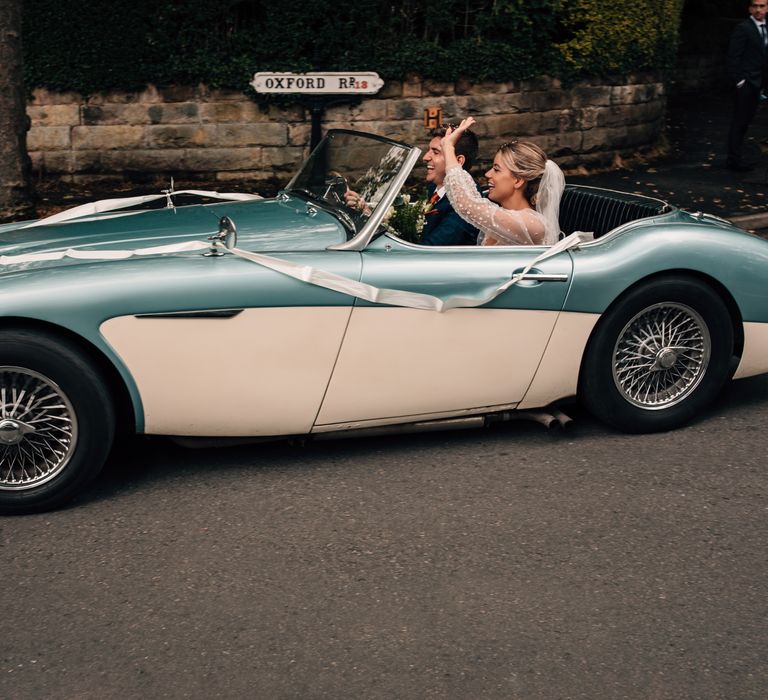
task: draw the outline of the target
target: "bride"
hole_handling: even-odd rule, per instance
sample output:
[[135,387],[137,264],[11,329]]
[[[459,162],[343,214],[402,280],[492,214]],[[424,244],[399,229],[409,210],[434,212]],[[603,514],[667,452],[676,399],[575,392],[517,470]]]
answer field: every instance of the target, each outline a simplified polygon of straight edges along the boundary
[[456,129],[448,128],[442,142],[446,168],[444,183],[448,197],[455,210],[461,217],[480,230],[478,245],[552,245],[557,242],[560,234],[558,219],[560,201],[565,183],[562,171],[536,144],[526,141],[514,141],[500,145],[491,168],[485,175],[489,186],[488,200],[482,197],[470,175],[460,166],[455,153],[455,144],[459,136],[476,121],[468,116]]

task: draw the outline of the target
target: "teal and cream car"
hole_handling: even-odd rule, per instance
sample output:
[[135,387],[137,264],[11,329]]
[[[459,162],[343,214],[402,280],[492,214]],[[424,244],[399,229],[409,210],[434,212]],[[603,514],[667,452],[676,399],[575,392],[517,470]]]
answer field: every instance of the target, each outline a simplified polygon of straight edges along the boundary
[[[117,432],[217,438],[270,437],[460,425],[506,419],[523,410],[556,410],[557,403],[577,396],[598,418],[624,431],[659,431],[680,426],[706,407],[728,379],[768,372],[768,243],[712,216],[686,213],[655,199],[590,188],[567,187],[561,207],[562,240],[554,247],[424,247],[401,240],[385,221],[419,154],[417,149],[376,136],[341,130],[331,131],[285,189],[274,198],[183,191],[97,202],[46,219],[0,226],[0,305],[0,509],[7,514],[55,507],[80,493],[105,462]],[[363,211],[345,205],[348,188],[368,202]]]

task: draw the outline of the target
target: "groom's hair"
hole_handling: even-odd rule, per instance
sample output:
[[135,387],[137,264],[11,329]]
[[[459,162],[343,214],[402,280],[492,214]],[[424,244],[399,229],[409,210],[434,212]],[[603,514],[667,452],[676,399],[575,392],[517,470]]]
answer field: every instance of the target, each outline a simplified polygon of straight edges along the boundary
[[[477,160],[479,150],[478,137],[470,130],[466,130],[460,136],[455,146],[455,152],[457,156],[464,155],[463,169],[469,171]],[[447,125],[433,129],[430,133],[430,138],[443,138],[447,130]]]

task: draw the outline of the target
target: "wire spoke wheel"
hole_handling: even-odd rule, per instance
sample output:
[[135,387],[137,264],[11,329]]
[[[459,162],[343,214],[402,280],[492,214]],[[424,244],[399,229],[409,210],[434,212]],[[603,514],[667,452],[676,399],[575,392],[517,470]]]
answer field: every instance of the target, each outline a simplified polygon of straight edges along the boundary
[[668,408],[682,401],[694,391],[706,373],[712,350],[712,343],[707,325],[699,313],[685,304],[665,302],[648,307],[633,317],[620,332],[614,348],[612,362],[613,379],[622,397],[633,405],[646,410],[659,410]]
[[29,369],[13,366],[0,366],[0,490],[23,490],[37,487],[56,477],[68,464],[76,448],[78,437],[78,427],[74,409],[66,395],[55,382],[41,374]]

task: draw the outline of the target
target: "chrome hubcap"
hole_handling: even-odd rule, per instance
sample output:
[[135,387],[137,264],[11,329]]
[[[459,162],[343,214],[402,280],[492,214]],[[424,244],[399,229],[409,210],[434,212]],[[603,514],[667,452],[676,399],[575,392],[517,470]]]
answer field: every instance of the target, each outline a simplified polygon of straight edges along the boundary
[[9,419],[4,419],[0,421],[0,444],[11,445],[19,444],[25,435],[34,432],[35,428],[28,424],[22,422]]
[[24,368],[5,366],[0,368],[0,490],[19,490],[39,486],[58,475],[71,458],[77,439],[77,424],[73,407],[61,389],[47,377]]
[[711,354],[711,339],[705,322],[698,313],[686,305],[674,303],[663,303],[649,307],[638,314],[622,329],[615,346],[612,361],[614,381],[621,395],[630,403],[641,408],[655,410],[667,408],[681,401],[693,392],[705,374]]

